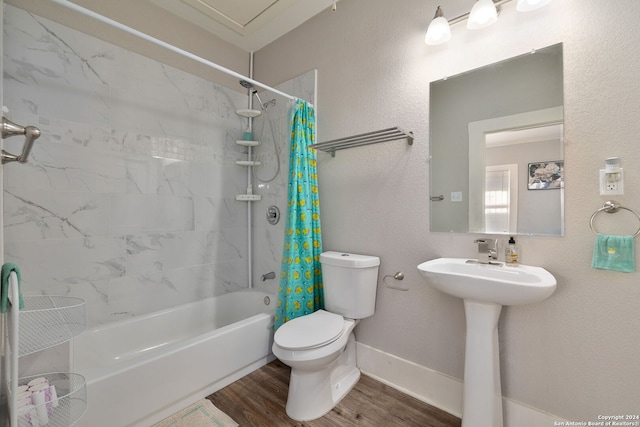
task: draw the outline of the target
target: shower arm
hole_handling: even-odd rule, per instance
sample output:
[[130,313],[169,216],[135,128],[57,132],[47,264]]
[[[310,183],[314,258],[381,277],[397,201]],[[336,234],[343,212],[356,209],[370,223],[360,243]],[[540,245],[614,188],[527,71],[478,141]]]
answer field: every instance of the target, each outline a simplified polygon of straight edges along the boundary
[[3,149],[0,155],[2,164],[16,161],[20,163],[26,163],[34,142],[38,138],[40,137],[41,133],[39,129],[33,126],[29,126],[23,127],[12,122],[4,117],[2,117],[1,130],[1,135],[2,139],[14,136],[21,135],[25,135],[25,140],[23,146],[21,155],[15,155],[7,152]]

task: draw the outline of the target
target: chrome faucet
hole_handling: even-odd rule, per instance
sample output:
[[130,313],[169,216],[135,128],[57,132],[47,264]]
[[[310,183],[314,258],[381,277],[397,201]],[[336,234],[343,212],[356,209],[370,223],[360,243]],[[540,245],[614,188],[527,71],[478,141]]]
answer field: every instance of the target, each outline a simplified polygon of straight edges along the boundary
[[275,277],[275,272],[271,272],[261,275],[261,278],[263,282],[267,280],[268,279],[274,279]]
[[489,264],[493,261],[497,260],[497,239],[477,239],[473,242],[478,244],[478,262],[482,264]]

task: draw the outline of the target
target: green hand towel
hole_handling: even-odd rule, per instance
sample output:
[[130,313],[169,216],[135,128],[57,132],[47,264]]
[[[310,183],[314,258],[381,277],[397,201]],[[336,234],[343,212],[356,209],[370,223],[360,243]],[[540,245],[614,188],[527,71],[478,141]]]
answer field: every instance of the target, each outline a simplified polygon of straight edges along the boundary
[[633,236],[615,236],[598,234],[594,249],[592,264],[592,268],[612,270],[623,272],[635,272],[635,264],[634,241]]
[[6,263],[2,266],[0,276],[1,276],[0,291],[0,313],[5,313],[7,310],[10,303],[9,300],[9,292],[8,288],[9,282],[9,278],[11,271],[15,271],[17,276],[18,282],[19,305],[19,309],[24,309],[24,302],[22,294],[20,288],[21,276],[19,267],[15,264],[11,263]]

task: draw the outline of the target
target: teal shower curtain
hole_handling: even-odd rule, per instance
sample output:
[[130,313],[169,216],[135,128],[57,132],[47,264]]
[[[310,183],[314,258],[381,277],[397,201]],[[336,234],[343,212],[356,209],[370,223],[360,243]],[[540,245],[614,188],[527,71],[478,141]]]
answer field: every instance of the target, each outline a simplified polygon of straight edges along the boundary
[[297,317],[311,313],[324,307],[320,258],[322,246],[317,174],[316,150],[308,147],[315,142],[315,117],[313,108],[303,101],[297,100],[294,105],[292,122],[288,193],[287,222],[285,226],[283,254],[274,329],[278,328],[284,323]]

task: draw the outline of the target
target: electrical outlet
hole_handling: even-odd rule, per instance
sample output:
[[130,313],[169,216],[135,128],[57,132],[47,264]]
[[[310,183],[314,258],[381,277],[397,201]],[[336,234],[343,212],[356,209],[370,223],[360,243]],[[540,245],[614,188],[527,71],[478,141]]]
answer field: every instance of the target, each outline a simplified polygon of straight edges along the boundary
[[600,195],[606,196],[613,195],[624,195],[624,188],[623,171],[620,167],[620,171],[614,174],[617,180],[612,180],[610,176],[608,176],[612,174],[607,174],[605,169],[600,170]]

